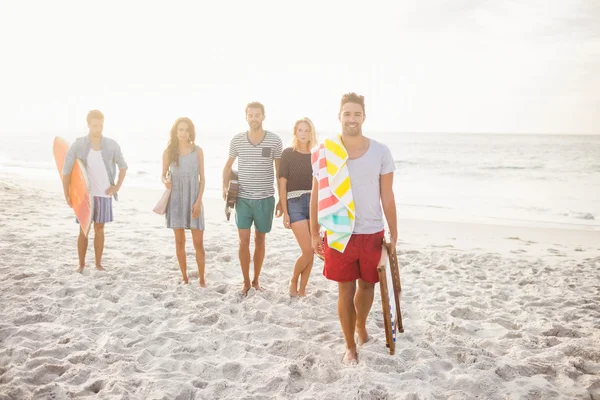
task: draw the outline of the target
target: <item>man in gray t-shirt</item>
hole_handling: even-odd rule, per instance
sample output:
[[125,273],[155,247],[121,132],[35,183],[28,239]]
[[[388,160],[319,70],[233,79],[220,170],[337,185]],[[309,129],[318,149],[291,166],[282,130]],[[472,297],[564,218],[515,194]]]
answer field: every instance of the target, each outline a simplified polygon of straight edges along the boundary
[[360,345],[368,340],[366,320],[373,302],[375,284],[379,281],[377,269],[381,255],[385,224],[383,218],[385,214],[390,235],[391,245],[395,247],[397,240],[397,224],[395,199],[393,191],[393,179],[395,166],[391,152],[387,146],[362,135],[362,128],[365,118],[364,97],[349,92],[342,97],[339,118],[342,128],[342,142],[348,154],[347,166],[355,209],[355,223],[353,233],[343,253],[329,247],[326,238],[324,245],[319,236],[318,211],[318,189],[319,171],[315,169],[311,196],[310,219],[313,248],[317,254],[324,255],[325,261],[323,273],[327,279],[338,282],[338,313],[346,344],[345,363],[354,363],[358,361],[357,347],[354,337],[355,331],[358,336],[358,341]]
[[395,169],[395,164],[391,152],[387,146],[370,138],[368,148],[362,157],[347,160],[347,166],[351,181],[352,192],[355,206],[356,219],[353,234],[373,234],[383,231],[385,226],[383,216],[381,203],[380,182],[382,176],[389,174],[392,176]]

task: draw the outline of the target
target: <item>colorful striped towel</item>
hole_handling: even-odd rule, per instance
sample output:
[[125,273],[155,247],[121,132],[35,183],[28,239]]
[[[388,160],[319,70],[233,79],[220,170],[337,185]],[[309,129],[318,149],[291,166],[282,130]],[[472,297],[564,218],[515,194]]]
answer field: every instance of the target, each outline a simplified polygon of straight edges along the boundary
[[355,220],[355,210],[349,175],[346,163],[348,154],[341,141],[341,136],[333,139],[325,139],[324,143],[313,149],[311,157],[313,172],[318,182],[318,223],[327,230],[327,242],[329,247],[343,253],[353,232]]

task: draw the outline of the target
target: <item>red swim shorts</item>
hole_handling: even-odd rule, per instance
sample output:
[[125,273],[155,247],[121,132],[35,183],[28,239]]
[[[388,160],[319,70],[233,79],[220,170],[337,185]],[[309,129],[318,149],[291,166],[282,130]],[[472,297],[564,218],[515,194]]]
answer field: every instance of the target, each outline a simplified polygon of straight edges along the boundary
[[361,279],[369,283],[377,283],[379,280],[377,269],[381,256],[384,230],[373,234],[353,234],[350,239],[343,253],[331,248],[327,244],[327,239],[325,234],[324,252],[325,258],[323,274],[327,279],[339,282],[346,282]]

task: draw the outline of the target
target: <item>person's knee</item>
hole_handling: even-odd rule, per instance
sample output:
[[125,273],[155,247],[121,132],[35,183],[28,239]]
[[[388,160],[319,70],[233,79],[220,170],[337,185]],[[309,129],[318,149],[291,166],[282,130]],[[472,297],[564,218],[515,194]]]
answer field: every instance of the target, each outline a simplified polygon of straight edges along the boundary
[[307,261],[313,261],[314,257],[314,252],[312,248],[304,248],[303,247],[301,256]]
[[94,223],[94,230],[96,233],[100,233],[104,231],[104,224],[102,223]]
[[369,292],[374,291],[375,284],[367,282],[361,279],[359,279],[358,282],[358,286],[361,291]]
[[264,245],[266,241],[266,235],[267,234],[256,231],[255,234],[255,238],[254,238],[256,246],[263,245]]
[[175,243],[177,247],[184,247],[185,245],[186,240],[185,235],[177,235],[175,238]]
[[194,247],[197,252],[200,251],[204,251],[203,240],[204,239],[194,239],[193,242]]
[[240,248],[249,248],[250,246],[250,237],[249,233],[247,234],[240,234],[239,239],[239,244]]
[[353,301],[354,296],[356,291],[356,286],[355,281],[350,281],[352,282],[342,282],[338,283],[339,293],[339,298],[344,301]]

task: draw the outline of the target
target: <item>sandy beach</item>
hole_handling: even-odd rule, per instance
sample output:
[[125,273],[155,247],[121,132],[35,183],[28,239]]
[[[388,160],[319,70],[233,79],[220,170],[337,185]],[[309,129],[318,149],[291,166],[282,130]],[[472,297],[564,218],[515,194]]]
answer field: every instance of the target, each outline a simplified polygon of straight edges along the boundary
[[88,267],[77,275],[76,224],[62,197],[58,182],[19,181],[6,175],[0,178],[0,400],[97,398],[102,399],[486,399],[600,399],[600,231],[582,227],[537,227],[416,220],[400,214],[398,255],[403,286],[403,313],[405,333],[398,336],[396,355],[390,356],[385,346],[379,290],[367,324],[372,339],[359,350],[359,365],[347,367],[341,363],[344,343],[336,312],[337,286],[322,276],[322,261],[316,260],[306,298],[291,299],[286,288],[298,250],[294,237],[277,219],[267,239],[267,251],[261,280],[266,292],[250,291],[246,299],[240,296],[241,274],[237,257],[237,233],[234,221],[226,222],[221,200],[205,199],[207,289],[198,287],[190,235],[187,242],[189,285],[181,285],[172,232],[164,227],[164,218],[150,212],[161,191],[123,187],[114,209],[116,222],[106,225],[105,272],[93,269],[93,246],[88,251]]

